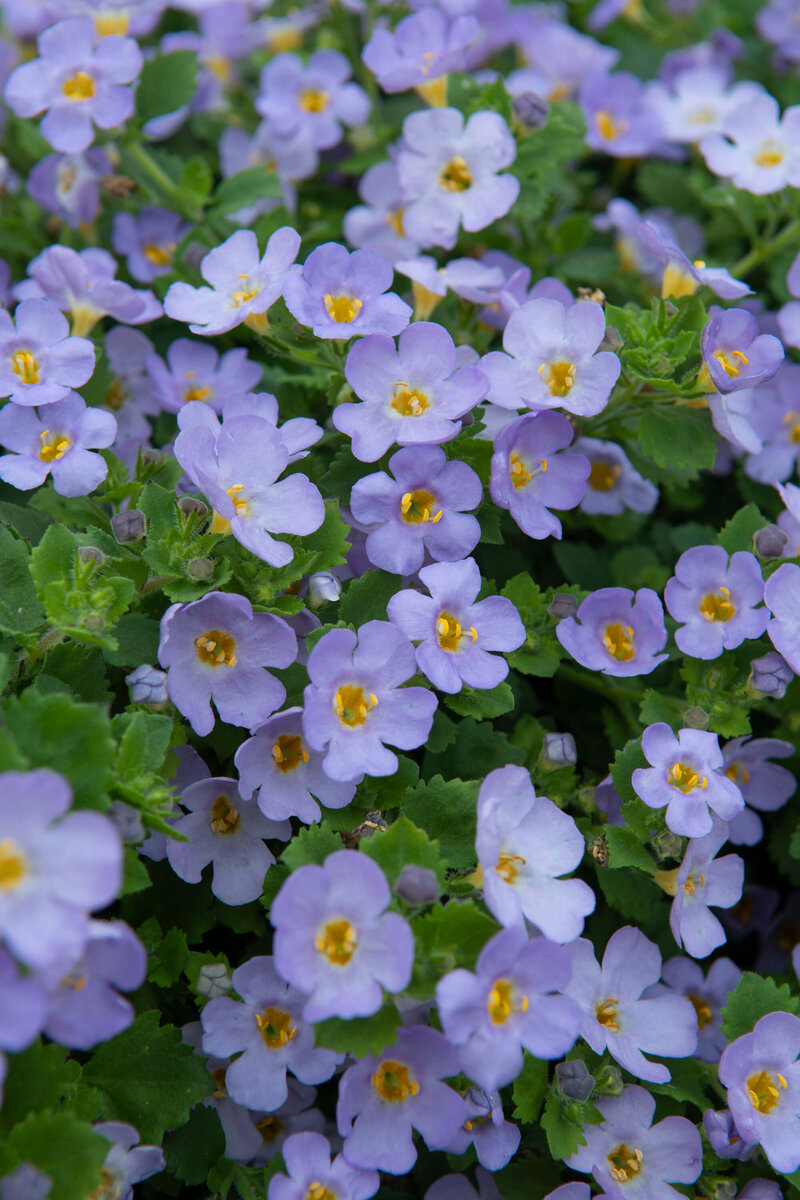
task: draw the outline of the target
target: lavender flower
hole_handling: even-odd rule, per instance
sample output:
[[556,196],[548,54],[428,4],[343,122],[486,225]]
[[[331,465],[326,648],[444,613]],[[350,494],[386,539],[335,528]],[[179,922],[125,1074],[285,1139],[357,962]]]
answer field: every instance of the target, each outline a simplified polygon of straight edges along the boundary
[[355,248],[368,248],[380,253],[392,263],[411,258],[419,252],[418,244],[405,235],[404,222],[405,197],[400,184],[396,164],[388,161],[376,164],[365,171],[359,182],[358,191],[363,203],[348,210],[343,219],[343,230],[346,241]]
[[611,74],[591,74],[580,88],[579,99],[587,124],[586,143],[592,149],[617,157],[639,157],[653,154],[659,147],[662,135],[661,119],[645,88],[637,77],[627,72],[618,72]]
[[751,1158],[758,1143],[744,1141],[736,1127],[729,1109],[717,1112],[709,1109],[703,1115],[703,1127],[713,1151],[721,1158],[732,1159],[745,1162]]
[[212,893],[227,905],[241,905],[256,899],[262,894],[265,874],[276,859],[263,841],[269,837],[286,842],[292,836],[289,821],[270,821],[252,803],[241,799],[235,780],[224,778],[210,778],[193,783],[180,794],[180,804],[190,812],[172,823],[172,828],[188,841],[167,840],[167,856],[173,869],[180,878],[189,883],[200,883],[202,870],[213,863]]
[[645,998],[666,994],[667,991],[686,997],[692,1004],[696,1013],[698,1029],[697,1057],[707,1062],[716,1063],[727,1044],[727,1039],[721,1029],[721,1010],[727,1002],[728,996],[736,987],[742,975],[742,970],[727,958],[716,959],[705,976],[699,964],[681,956],[677,956],[664,963],[661,984],[655,984],[645,992]]
[[[19,1052],[27,1048],[42,1030],[47,1008],[47,991],[36,978],[24,975],[15,960],[0,946],[0,1051]],[[4,1055],[0,1052],[0,1097],[2,1097],[2,1083],[5,1065]]]
[[114,35],[98,39],[91,18],[77,18],[52,25],[37,38],[40,57],[15,68],[5,87],[5,100],[19,117],[32,117],[47,110],[41,125],[42,134],[56,150],[71,153],[83,151],[91,145],[94,135],[92,124],[106,130],[123,124],[134,111],[133,91],[127,86],[141,73],[143,58],[135,39]]
[[631,925],[614,932],[606,947],[601,966],[597,963],[591,942],[581,938],[567,947],[572,960],[572,975],[564,991],[580,1005],[583,1015],[580,1033],[596,1053],[601,1054],[607,1049],[613,1058],[636,1077],[662,1085],[671,1078],[667,1067],[646,1058],[644,1052],[665,1057],[686,1057],[696,1050],[698,1025],[694,1007],[685,997],[666,992],[657,996],[643,994],[659,980],[661,973],[661,956],[656,945]]
[[741,898],[745,864],[738,855],[729,855],[717,860],[716,855],[727,839],[727,825],[716,817],[712,831],[704,837],[690,840],[681,866],[676,869],[656,872],[655,881],[674,898],[670,913],[670,926],[678,946],[683,946],[692,957],[703,958],[726,941],[724,929],[709,907],[730,908]]
[[96,146],[82,153],[65,155],[57,153],[47,155],[36,163],[29,174],[26,187],[31,197],[44,209],[55,214],[73,228],[88,227],[95,221],[100,211],[100,182],[103,176],[113,173],[112,163],[105,151]]
[[505,1121],[499,1094],[495,1092],[486,1092],[478,1088],[470,1088],[464,1096],[468,1118],[446,1150],[449,1154],[460,1155],[473,1145],[480,1165],[488,1171],[497,1171],[507,1164],[518,1148],[521,1138],[519,1127],[512,1122]]
[[412,1127],[418,1131],[430,1150],[445,1149],[468,1117],[463,1098],[440,1081],[458,1073],[458,1052],[440,1032],[422,1025],[398,1030],[397,1042],[378,1057],[367,1055],[346,1071],[340,1080],[336,1122],[344,1141],[343,1153],[348,1162],[363,1169],[376,1169],[397,1175],[407,1174],[418,1156],[412,1140]]
[[267,1196],[269,1200],[302,1200],[309,1195],[330,1195],[347,1200],[368,1200],[378,1189],[380,1181],[377,1171],[360,1169],[350,1165],[341,1153],[331,1162],[331,1150],[327,1139],[318,1132],[300,1132],[291,1135],[283,1144],[283,1154],[288,1176],[279,1172],[270,1179]]
[[625,588],[602,588],[589,595],[578,608],[577,618],[568,617],[556,625],[556,635],[560,643],[582,666],[614,676],[622,677],[649,674],[668,656],[658,653],[666,643],[663,609],[657,594],[649,588],[641,588],[635,593]]
[[133,1185],[164,1170],[166,1164],[162,1149],[154,1145],[138,1145],[140,1139],[137,1130],[128,1124],[113,1122],[100,1122],[93,1126],[94,1131],[113,1143],[101,1170],[100,1195],[109,1194],[120,1200],[133,1200]]
[[391,993],[403,991],[410,981],[414,955],[414,940],[409,924],[398,914],[385,911],[391,900],[391,890],[380,867],[367,856],[346,848],[328,855],[323,864],[300,866],[283,884],[271,907],[270,918],[275,930],[273,943],[276,968],[283,978],[308,995],[302,1019],[313,1022],[336,1016],[346,1019],[374,1014],[382,1006],[384,989]]
[[579,506],[582,512],[593,515],[619,515],[627,509],[640,513],[650,513],[658,503],[659,490],[651,481],[644,478],[634,468],[622,449],[614,443],[590,437],[579,437],[573,445],[573,450],[587,458],[590,464],[590,470],[584,494]]
[[758,195],[769,194],[781,190],[787,185],[796,186],[800,184],[800,106],[790,107],[781,116],[778,102],[769,94],[753,97],[729,110],[721,123],[720,131],[701,139],[700,150],[708,167],[714,174],[731,180],[734,186]]
[[285,302],[291,313],[301,324],[312,328],[316,338],[346,338],[373,333],[397,335],[409,324],[412,309],[393,292],[387,292],[393,281],[392,265],[378,252],[367,249],[350,252],[339,243],[327,242],[313,251],[302,266],[289,274],[283,289]]
[[170,273],[177,245],[192,227],[178,215],[168,210],[154,206],[144,206],[136,218],[126,211],[115,214],[112,235],[112,242],[115,253],[126,256],[128,272],[138,282],[150,283],[158,276]]
[[666,822],[669,829],[676,834],[697,838],[704,836],[712,830],[713,812],[725,821],[731,820],[744,809],[744,800],[733,779],[722,773],[723,757],[716,734],[696,729],[681,729],[677,736],[667,724],[660,722],[647,727],[642,738],[642,750],[651,767],[634,769],[631,781],[633,787],[645,804],[654,809],[666,807]]
[[66,957],[77,961],[91,930],[87,911],[105,907],[117,896],[122,880],[122,846],[118,832],[108,817],[93,811],[68,812],[73,798],[68,781],[48,769],[25,772],[10,771],[0,775],[0,936],[13,955],[32,968],[45,967]]
[[621,369],[618,357],[610,351],[596,352],[605,335],[605,318],[602,306],[591,301],[580,301],[568,308],[555,300],[540,298],[526,302],[512,313],[504,330],[503,343],[505,353],[493,351],[481,359],[481,366],[490,379],[489,400],[504,408],[517,409],[526,407],[536,411],[558,407],[582,417],[595,416],[605,408]]
[[113,443],[117,430],[116,420],[110,413],[97,408],[88,408],[82,397],[74,392],[49,405],[40,416],[31,409],[9,404],[0,410],[0,443],[12,453],[0,457],[0,478],[23,491],[40,486],[51,474],[55,491],[69,497],[88,495],[106,478],[108,467],[102,456],[93,452],[94,448],[105,448]]
[[262,723],[278,708],[285,698],[285,688],[264,667],[286,667],[295,659],[297,651],[295,635],[282,619],[266,613],[253,613],[251,604],[244,596],[213,591],[196,601],[186,604],[173,604],[162,617],[159,661],[168,671],[168,691],[173,704],[188,719],[198,736],[206,736],[214,726],[212,699],[222,720],[251,729]]
[[719,1064],[719,1079],[727,1089],[728,1104],[740,1136],[749,1143],[759,1143],[774,1170],[791,1175],[800,1165],[800,1135],[798,1131],[800,1067],[797,1061],[800,1050],[800,1019],[786,1012],[771,1012],[757,1021],[752,1032],[737,1039],[724,1051]]
[[65,399],[71,389],[87,382],[94,370],[94,347],[87,339],[69,336],[69,324],[56,306],[48,300],[30,300],[20,303],[13,318],[0,308],[0,395],[9,397],[14,404],[30,406],[46,405]]
[[561,509],[570,509],[578,505],[583,497],[590,468],[588,460],[580,455],[559,453],[571,444],[575,430],[565,416],[554,412],[539,412],[525,415],[505,426],[495,439],[491,468],[491,497],[498,506],[509,510],[514,520],[527,535],[540,540],[549,536],[561,538],[561,523],[549,510],[549,506]]
[[784,344],[800,349],[800,254],[798,254],[787,272],[786,281],[787,290],[794,299],[781,307],[778,314],[778,322],[781,338]]
[[299,1018],[305,997],[278,976],[271,957],[260,956],[249,960],[233,972],[233,986],[241,1001],[221,997],[210,1000],[202,1011],[203,1051],[224,1058],[242,1052],[226,1070],[225,1088],[233,1100],[249,1108],[273,1112],[286,1102],[288,1093],[286,1076],[287,1068],[304,1083],[318,1083],[330,1078],[340,1058],[332,1052],[313,1047],[313,1029]]
[[375,462],[394,444],[411,445],[447,442],[457,435],[461,427],[460,419],[484,398],[488,384],[484,373],[474,366],[456,366],[456,348],[450,335],[441,325],[417,321],[400,334],[396,350],[392,338],[380,333],[370,334],[353,346],[349,353],[345,369],[346,379],[362,403],[337,405],[332,420],[337,429],[351,437],[353,454],[361,461]]
[[800,423],[796,409],[796,391],[800,374],[800,365],[785,359],[773,381],[753,391],[744,390],[741,394],[750,399],[745,418],[750,428],[753,445],[740,440],[745,449],[750,451],[745,461],[745,471],[748,476],[761,482],[773,484],[790,477],[796,468],[800,451]]
[[800,589],[800,567],[788,563],[781,566],[766,582],[764,596],[765,604],[772,615],[767,627],[767,633],[774,646],[778,650],[795,673],[800,673]]
[[415,305],[414,316],[416,320],[423,320],[429,317],[448,290],[470,303],[490,304],[496,289],[502,285],[502,274],[498,267],[491,267],[471,258],[454,259],[440,268],[435,259],[426,255],[418,255],[415,259],[396,261],[395,270],[411,279]]
[[784,357],[783,346],[778,339],[768,334],[760,334],[755,317],[745,309],[722,310],[711,308],[709,320],[703,330],[701,346],[706,372],[710,383],[722,394],[744,388],[749,388],[770,380],[776,373]]
[[256,109],[281,136],[291,135],[310,144],[317,150],[330,148],[338,144],[342,137],[342,124],[349,127],[363,124],[369,116],[370,106],[368,97],[360,86],[350,81],[351,67],[347,58],[336,50],[325,49],[315,52],[305,65],[297,55],[286,53],[275,55],[261,72],[259,95],[255,102]]
[[[656,269],[663,270],[661,289],[662,298],[680,298],[694,293],[700,285],[705,285],[723,299],[738,299],[753,292],[747,284],[734,278],[726,269],[708,267],[702,259],[691,261],[677,243],[679,229],[667,222],[658,210],[653,210],[645,220],[634,219],[632,231],[636,244],[632,248],[628,240],[620,255],[625,258],[625,249],[638,260],[644,251],[645,259],[638,267],[646,274],[656,274]],[[620,200],[611,203],[620,205],[628,203]]]
[[558,878],[580,865],[585,849],[584,840],[573,819],[545,797],[536,795],[528,773],[524,768],[510,765],[490,772],[482,784],[478,798],[476,848],[485,901],[490,911],[505,927],[524,926],[526,920],[538,927],[545,937],[560,943],[569,942],[581,934],[585,917],[595,909],[595,898],[591,888],[581,880]]
[[769,615],[766,609],[754,607],[762,602],[764,586],[760,566],[754,555],[746,552],[735,552],[730,559],[722,546],[703,545],[691,548],[682,554],[675,567],[675,575],[667,583],[664,594],[664,601],[671,616],[684,623],[675,633],[677,646],[686,654],[701,659],[717,658],[725,649],[733,649],[745,640],[761,637],[766,627]]
[[513,604],[504,597],[492,596],[474,603],[481,587],[481,572],[476,562],[471,558],[459,563],[440,563],[421,568],[418,576],[430,593],[429,597],[413,589],[402,590],[390,598],[386,614],[416,646],[417,665],[438,689],[452,693],[460,691],[463,683],[470,687],[491,688],[500,683],[508,673],[508,666],[504,659],[490,652],[515,650],[525,641],[525,629]]
[[467,50],[480,31],[479,21],[472,15],[460,16],[450,23],[442,12],[434,8],[425,8],[402,20],[392,32],[383,28],[375,29],[362,54],[362,60],[376,78],[383,91],[391,94],[414,88],[431,106],[442,106],[446,100],[446,77],[449,72],[467,70]]
[[364,477],[353,486],[350,503],[354,518],[371,527],[365,546],[368,559],[374,566],[401,575],[411,575],[422,566],[426,551],[435,561],[457,561],[469,554],[480,540],[480,527],[476,518],[463,512],[479,506],[483,494],[479,477],[468,465],[458,460],[448,461],[444,451],[438,446],[410,446],[396,452],[387,464],[394,478],[383,471]]
[[[603,74],[611,70],[619,58],[619,51],[599,43],[593,38],[580,33],[562,21],[538,14],[527,35],[523,32],[521,44],[525,58],[530,65],[510,73],[505,80],[508,91],[515,96],[529,91],[551,102],[572,97],[584,80],[596,74]],[[515,23],[520,18],[515,15]]]
[[183,282],[172,283],[164,302],[166,314],[175,320],[187,322],[192,333],[210,336],[226,332],[243,323],[261,334],[268,330],[267,311],[280,295],[300,245],[300,235],[289,226],[282,226],[270,236],[264,254],[260,255],[255,234],[250,230],[239,230],[204,256],[200,266],[201,275],[209,286],[195,288]]
[[335,629],[322,636],[311,652],[308,663],[310,682],[304,692],[303,730],[306,741],[314,750],[328,750],[322,763],[325,773],[334,780],[351,781],[363,774],[381,776],[394,774],[398,766],[397,756],[387,748],[385,742],[408,751],[424,743],[428,736],[437,702],[432,692],[420,687],[400,688],[417,670],[412,644],[394,625],[381,621],[370,621],[360,627],[357,634],[347,629]]
[[232,397],[249,393],[258,385],[262,376],[262,368],[250,360],[245,349],[237,347],[221,355],[209,344],[182,338],[171,343],[165,361],[153,352],[146,357],[146,368],[152,387],[152,394],[162,408],[169,412],[179,412],[185,404],[198,401],[208,404],[216,413],[221,411],[223,403]]
[[663,136],[666,141],[681,144],[696,144],[701,138],[720,131],[727,115],[732,109],[761,99],[766,93],[760,84],[748,81],[731,84],[729,65],[720,63],[692,66],[678,72],[666,83],[654,80],[648,84],[646,89],[648,100],[660,118]]
[[723,748],[724,773],[738,786],[747,808],[729,824],[728,839],[735,845],[755,845],[763,835],[763,825],[756,811],[773,812],[781,808],[796,791],[797,782],[792,772],[770,761],[772,757],[789,758],[796,752],[792,743],[779,739],[738,737],[728,742]]
[[439,981],[436,991],[438,1011],[446,1037],[459,1048],[461,1069],[484,1089],[495,1089],[510,1083],[522,1070],[523,1048],[539,1059],[559,1059],[571,1048],[578,1035],[582,1015],[578,1004],[563,994],[572,971],[568,954],[563,948],[542,938],[529,939],[523,928],[513,927],[496,934],[484,947],[477,961],[475,974],[462,969],[451,971]]
[[449,250],[455,245],[460,225],[470,233],[482,229],[506,214],[517,198],[520,188],[519,180],[511,174],[498,174],[513,163],[516,157],[516,144],[504,120],[495,112],[474,112],[466,121],[457,109],[447,107],[411,113],[404,121],[401,146],[396,159],[400,182],[406,198],[403,222],[405,234],[422,246],[442,246]]

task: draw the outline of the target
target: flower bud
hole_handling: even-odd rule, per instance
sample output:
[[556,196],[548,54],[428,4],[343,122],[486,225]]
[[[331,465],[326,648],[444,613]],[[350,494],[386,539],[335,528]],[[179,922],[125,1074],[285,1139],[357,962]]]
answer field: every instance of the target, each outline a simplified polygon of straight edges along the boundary
[[143,841],[146,835],[141,815],[137,809],[121,800],[114,800],[106,813],[116,827],[123,842],[130,843],[135,843]]
[[210,510],[207,505],[202,501],[194,497],[188,496],[183,496],[178,501],[178,507],[184,516],[188,516],[196,514],[200,516],[207,516]]
[[581,1059],[558,1062],[555,1067],[556,1082],[559,1090],[564,1097],[582,1102],[587,1101],[592,1094],[595,1084],[595,1080]]
[[598,1074],[596,1083],[598,1092],[604,1095],[621,1095],[623,1088],[622,1074],[620,1068],[613,1064],[609,1064],[601,1068]]
[[328,570],[312,574],[309,578],[308,582],[307,605],[313,612],[328,603],[338,601],[341,594],[341,583]]
[[683,846],[683,839],[670,831],[666,831],[657,836],[654,842],[654,847],[660,859],[672,858],[676,859],[680,859]]
[[771,651],[762,657],[751,662],[751,672],[748,682],[748,689],[757,694],[778,699],[784,696],[788,686],[794,677],[794,673],[785,660],[777,651]]
[[132,703],[146,704],[153,707],[166,705],[168,698],[166,684],[166,672],[148,664],[142,664],[127,676],[125,680],[130,689]]
[[203,557],[198,557],[189,562],[186,569],[189,576],[193,579],[199,581],[204,581],[210,579],[214,571],[214,564],[210,559]]
[[411,905],[416,906],[434,902],[438,899],[440,892],[439,884],[435,874],[432,870],[408,863],[403,869],[394,885],[396,895]]
[[145,515],[137,509],[130,509],[112,517],[111,522],[112,532],[118,544],[124,544],[140,540],[145,536],[146,526]]
[[548,612],[555,618],[559,620],[575,616],[578,608],[578,599],[570,593],[556,593],[553,598],[548,608]]
[[79,548],[77,552],[80,562],[85,565],[93,562],[100,566],[105,562],[105,557],[102,551],[95,547],[91,546],[85,546]]
[[753,546],[754,552],[760,559],[776,559],[781,557],[788,542],[788,536],[786,532],[775,524],[769,524],[756,532],[753,538]]
[[89,613],[84,619],[84,627],[88,632],[95,633],[101,632],[104,627],[104,619],[101,613]]
[[221,997],[227,995],[232,987],[231,975],[224,963],[209,963],[202,966],[199,972],[196,987],[197,993],[210,999]]
[[147,446],[140,449],[139,453],[142,464],[146,466],[160,466],[165,460],[165,456],[163,452],[156,448]]
[[540,765],[547,770],[553,770],[565,766],[574,765],[577,761],[577,751],[574,737],[570,732],[560,733],[545,733],[540,758]]
[[707,730],[709,719],[708,715],[701,707],[693,706],[685,711],[683,717],[684,727],[692,729]]
[[526,91],[513,97],[511,103],[512,111],[517,122],[526,129],[535,130],[543,128],[549,115],[550,107],[546,99],[532,91]]

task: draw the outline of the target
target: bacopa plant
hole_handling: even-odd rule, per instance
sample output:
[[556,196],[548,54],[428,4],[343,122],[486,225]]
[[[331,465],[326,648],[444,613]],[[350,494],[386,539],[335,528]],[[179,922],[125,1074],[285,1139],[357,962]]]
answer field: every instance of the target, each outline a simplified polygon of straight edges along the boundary
[[800,0],[317,0],[3,0],[0,12],[0,1200],[781,1200],[800,1195],[800,829],[796,797],[800,648]]

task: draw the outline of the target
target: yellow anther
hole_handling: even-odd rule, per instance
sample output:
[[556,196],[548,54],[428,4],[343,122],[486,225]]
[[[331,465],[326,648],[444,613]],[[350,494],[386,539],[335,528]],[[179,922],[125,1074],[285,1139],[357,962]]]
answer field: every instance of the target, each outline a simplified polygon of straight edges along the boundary
[[635,657],[633,629],[629,626],[623,627],[620,622],[607,625],[602,641],[609,656],[620,662],[629,662]]
[[619,465],[598,460],[592,464],[587,484],[593,489],[602,492],[610,491],[614,487],[621,475],[621,469]]
[[337,1200],[336,1193],[325,1187],[325,1185],[318,1181],[314,1181],[309,1186],[303,1200]]
[[355,929],[347,919],[337,919],[326,924],[323,929],[315,938],[316,949],[327,958],[330,963],[340,966],[346,965],[351,959],[356,949],[358,940]]
[[769,1113],[776,1107],[780,1100],[779,1090],[775,1086],[775,1081],[767,1070],[763,1070],[747,1078],[747,1094],[753,1108],[762,1113]]
[[198,657],[203,662],[215,668],[223,664],[231,668],[237,661],[235,651],[236,643],[234,638],[228,633],[213,629],[194,639]]
[[709,593],[704,597],[699,606],[700,611],[706,620],[710,622],[728,622],[736,615],[736,608],[730,600],[730,591],[722,586],[717,593]]
[[564,398],[574,386],[576,377],[576,369],[574,364],[565,360],[558,360],[548,363],[542,363],[537,369],[552,396]]
[[245,273],[237,275],[237,280],[242,281],[242,287],[231,296],[234,307],[239,307],[253,299],[260,293],[262,289],[261,285],[251,283],[249,275]]
[[406,382],[398,381],[395,385],[395,389],[389,405],[403,417],[420,417],[430,408],[430,402],[425,392],[410,387]]
[[213,392],[211,387],[207,386],[188,388],[184,393],[184,402],[188,403],[193,402],[205,402],[213,397]]
[[283,1047],[296,1036],[297,1026],[292,1026],[290,1014],[273,1007],[268,1007],[260,1014],[256,1014],[255,1019],[263,1040],[270,1050]]
[[776,144],[773,140],[769,139],[763,143],[760,152],[754,156],[754,161],[757,166],[768,168],[779,165],[784,160],[786,153],[785,148]]
[[667,782],[685,795],[696,789],[704,790],[708,785],[707,777],[702,776],[689,764],[682,762],[672,764],[667,776]]
[[513,885],[515,882],[519,873],[518,863],[523,867],[526,863],[526,859],[519,855],[513,855],[506,853],[501,853],[495,867],[495,872],[506,882]]
[[381,1098],[391,1103],[399,1103],[404,1101],[410,1096],[415,1096],[419,1091],[419,1085],[411,1079],[408,1066],[393,1060],[384,1060],[380,1065],[378,1069],[372,1077],[373,1086]]
[[710,1006],[700,995],[688,994],[686,998],[691,1002],[697,1015],[698,1027],[701,1031],[712,1021],[712,1012]]
[[459,154],[448,162],[439,174],[439,185],[445,190],[452,192],[464,192],[472,186],[473,178],[466,162]]
[[332,320],[337,323],[352,323],[358,315],[362,307],[362,301],[356,297],[345,294],[334,296],[326,293],[325,300],[325,307]]
[[326,91],[315,89],[307,89],[300,93],[298,100],[299,105],[305,112],[314,113],[322,113],[327,107],[330,100],[330,93]]
[[59,460],[68,452],[72,445],[72,440],[68,435],[59,433],[52,433],[48,428],[39,435],[42,443],[38,456],[40,460],[46,463],[51,463]]
[[396,233],[401,237],[405,236],[403,221],[405,210],[403,206],[399,208],[385,213],[385,220]]
[[22,383],[28,385],[38,384],[40,380],[40,371],[38,362],[32,352],[18,349],[11,357],[12,370]]
[[470,632],[473,642],[477,642],[478,638],[477,629],[473,626],[470,627]]
[[500,978],[495,981],[488,994],[486,1007],[493,1024],[503,1024],[516,1012],[526,1013],[529,1009],[529,1001],[526,995],[517,996],[515,986],[511,980]]
[[175,243],[169,243],[166,247],[151,243],[143,246],[143,252],[145,257],[156,266],[168,266],[172,261],[175,250]]
[[596,114],[595,119],[596,126],[601,136],[606,140],[611,141],[616,139],[627,131],[629,127],[629,122],[623,119],[617,119],[608,110],[601,110]]
[[410,524],[437,523],[441,518],[442,514],[441,510],[434,515],[434,508],[436,500],[433,494],[423,489],[416,489],[412,492],[407,492],[402,496],[400,506],[400,515],[405,522]]
[[295,770],[302,763],[307,763],[309,759],[308,753],[304,745],[302,737],[296,734],[280,734],[273,746],[272,757],[278,770],[285,774]]
[[455,616],[443,610],[438,616],[435,625],[438,645],[443,650],[450,652],[458,652],[461,648],[462,626]]
[[217,834],[225,836],[234,833],[239,826],[241,818],[238,809],[229,801],[227,797],[221,794],[214,801],[211,808],[211,827]]
[[748,784],[750,777],[749,771],[739,762],[734,762],[729,765],[724,774],[735,783]]
[[595,1016],[597,1021],[607,1029],[613,1032],[618,1032],[621,1027],[618,1018],[618,1011],[617,1007],[618,1001],[615,997],[609,996],[601,1002],[595,1005]]
[[643,1163],[643,1154],[641,1150],[628,1148],[627,1144],[623,1143],[610,1151],[607,1157],[609,1165],[609,1173],[617,1183],[626,1183],[641,1172]]
[[334,711],[340,722],[350,728],[364,724],[371,709],[376,706],[377,702],[371,695],[367,697],[362,686],[354,684],[343,684],[336,691],[333,702]]
[[237,484],[226,490],[234,506],[235,512],[235,516],[245,518],[249,515],[249,506],[246,500],[239,494],[245,490],[245,485],[241,484]]
[[94,79],[84,71],[78,71],[75,75],[65,80],[62,85],[62,92],[70,101],[79,102],[92,98],[95,93]]
[[720,364],[722,368],[730,378],[734,378],[740,375],[742,365],[748,365],[749,360],[745,354],[735,350],[730,352],[724,351],[715,352],[713,356]]
[[27,861],[21,847],[11,838],[0,839],[0,891],[13,891],[20,885],[28,873]]

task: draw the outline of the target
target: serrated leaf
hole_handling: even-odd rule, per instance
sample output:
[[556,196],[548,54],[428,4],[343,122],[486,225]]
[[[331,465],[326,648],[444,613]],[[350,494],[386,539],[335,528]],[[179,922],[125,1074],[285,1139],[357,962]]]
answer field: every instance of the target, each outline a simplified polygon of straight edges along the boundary
[[464,686],[458,694],[444,694],[444,700],[449,708],[460,715],[477,719],[492,719],[511,711],[515,704],[514,694],[508,683],[504,681],[491,689],[485,690]]
[[68,1059],[69,1052],[55,1044],[45,1045],[38,1039],[23,1052],[9,1056],[8,1071],[4,1088],[4,1102],[0,1114],[0,1131],[4,1135],[30,1113],[56,1109],[73,1094],[81,1075],[81,1068],[77,1062]]
[[0,592],[0,629],[12,633],[27,633],[41,625],[45,617],[29,568],[30,556],[25,543],[15,538],[6,527],[0,525],[0,577],[2,581]]
[[415,918],[412,924],[417,950],[412,983],[409,992],[420,998],[432,997],[439,978],[457,967],[473,970],[478,956],[486,943],[500,928],[497,922],[480,909],[472,900],[451,900],[446,905],[438,904],[423,916]]
[[113,734],[120,739],[116,760],[116,770],[121,780],[128,781],[151,772],[157,772],[163,764],[169,748],[172,731],[172,719],[163,715],[138,711],[133,713],[122,713],[114,717],[111,724]]
[[284,848],[281,858],[292,871],[305,864],[322,864],[330,853],[343,848],[341,838],[324,822],[300,829]]
[[612,825],[606,825],[604,835],[609,854],[609,866],[612,870],[627,867],[635,867],[649,874],[653,874],[655,870],[655,863],[634,832],[630,829]]
[[564,1104],[554,1091],[549,1090],[544,1111],[541,1117],[540,1123],[545,1132],[550,1153],[554,1159],[566,1159],[572,1156],[579,1147],[586,1144],[581,1127],[568,1119],[564,1112]]
[[390,598],[399,590],[400,584],[398,577],[382,570],[373,569],[348,584],[340,600],[339,613],[341,619],[356,628],[371,620],[387,620],[387,605]]
[[662,722],[666,723],[676,730],[683,728],[683,719],[684,701],[680,701],[679,706],[672,702],[672,698],[661,694],[653,689],[646,689],[639,710],[640,719],[643,725],[648,726],[655,723]]
[[168,1167],[178,1180],[190,1186],[204,1184],[210,1169],[225,1152],[225,1136],[216,1110],[212,1107],[199,1106],[193,1109],[187,1124],[167,1135],[164,1146]]
[[378,832],[372,837],[361,842],[361,850],[380,866],[392,886],[406,865],[416,865],[433,870],[442,885],[444,881],[444,865],[441,860],[439,843],[430,840],[425,832],[417,827],[406,817],[401,817],[386,830]]
[[382,1050],[395,1044],[397,1037],[397,1030],[401,1023],[400,1017],[394,1004],[387,1003],[373,1016],[348,1020],[333,1018],[315,1023],[314,1028],[315,1045],[344,1054],[348,1053],[359,1059],[368,1054],[378,1056]]
[[736,987],[729,995],[722,1012],[723,1021],[722,1031],[730,1042],[750,1032],[761,1017],[773,1011],[779,1011],[797,1014],[800,1009],[800,998],[792,995],[788,983],[779,985],[769,976],[763,976],[745,971]]
[[718,544],[724,548],[729,554],[739,551],[752,551],[753,535],[766,525],[767,521],[754,503],[750,503],[741,509],[731,518],[726,522],[718,536]]
[[439,774],[426,782],[422,781],[406,791],[402,806],[404,815],[417,826],[439,842],[442,855],[450,867],[461,868],[472,865],[476,861],[475,844],[477,798],[480,782],[457,779],[445,781]]
[[160,987],[168,987],[176,983],[187,965],[189,953],[185,934],[183,930],[173,927],[165,933],[151,953],[148,962],[148,978]]
[[643,412],[638,428],[638,434],[641,451],[660,466],[679,468],[695,473],[701,469],[712,467],[716,456],[718,438],[708,414],[686,406],[670,405],[652,405]]
[[548,1062],[533,1057],[527,1050],[524,1054],[522,1070],[514,1082],[513,1089],[514,1110],[512,1114],[515,1120],[526,1123],[534,1123],[538,1118],[546,1095],[548,1080]]
[[50,1177],[53,1185],[46,1200],[78,1200],[91,1194],[102,1183],[100,1171],[110,1148],[110,1142],[68,1112],[40,1112],[31,1115],[11,1131],[2,1148],[15,1158],[17,1163],[29,1162]]

